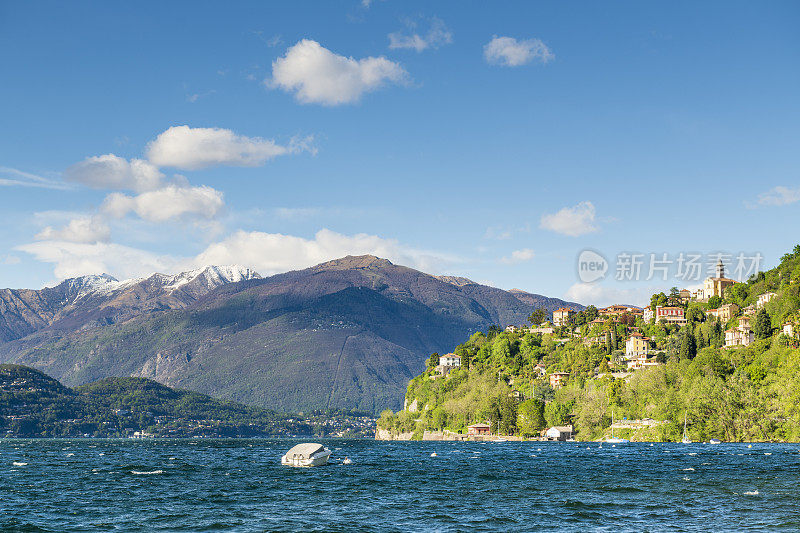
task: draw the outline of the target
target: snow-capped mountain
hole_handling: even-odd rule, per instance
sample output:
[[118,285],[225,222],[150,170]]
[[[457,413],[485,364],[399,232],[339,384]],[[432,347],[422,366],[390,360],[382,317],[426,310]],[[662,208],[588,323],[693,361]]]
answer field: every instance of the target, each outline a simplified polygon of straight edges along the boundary
[[146,311],[180,309],[196,301],[220,286],[260,278],[259,274],[249,268],[237,265],[207,266],[174,275],[155,273],[146,277],[120,281],[107,274],[84,276],[68,279],[53,287],[48,287],[41,290],[13,289],[0,289],[0,342],[17,339],[49,326],[63,323],[67,328],[90,327],[94,324],[107,324],[122,321]]

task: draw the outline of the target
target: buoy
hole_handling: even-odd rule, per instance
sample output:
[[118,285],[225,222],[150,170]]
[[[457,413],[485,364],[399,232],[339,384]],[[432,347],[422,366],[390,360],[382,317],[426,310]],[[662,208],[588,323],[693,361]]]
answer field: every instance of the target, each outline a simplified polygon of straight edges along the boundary
[[437,454],[434,452],[430,454],[430,457],[437,457]]

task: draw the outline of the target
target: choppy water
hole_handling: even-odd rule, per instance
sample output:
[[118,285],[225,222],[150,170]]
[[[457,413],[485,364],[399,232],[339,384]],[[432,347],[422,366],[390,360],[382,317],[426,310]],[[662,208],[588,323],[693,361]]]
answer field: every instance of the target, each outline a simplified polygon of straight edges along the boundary
[[[145,441],[99,440],[0,440],[0,531],[517,531],[554,529],[619,531],[696,530],[800,530],[800,445],[778,445],[628,444],[615,446],[583,443],[497,443],[322,441],[334,451],[331,466],[306,469],[280,466],[280,456],[296,442],[283,440],[167,440]],[[340,464],[347,455],[353,464]]]

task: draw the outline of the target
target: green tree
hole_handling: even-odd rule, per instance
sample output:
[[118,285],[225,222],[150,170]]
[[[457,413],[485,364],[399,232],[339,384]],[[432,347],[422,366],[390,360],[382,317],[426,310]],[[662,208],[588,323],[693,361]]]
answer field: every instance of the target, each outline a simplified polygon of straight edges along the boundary
[[762,308],[756,314],[753,324],[753,331],[756,337],[760,339],[765,339],[771,337],[772,329],[771,318],[766,309]]
[[434,368],[439,364],[439,360],[440,356],[437,352],[433,352],[435,353],[432,353],[427,362],[427,367],[430,368]]
[[697,349],[697,344],[692,331],[691,327],[687,326],[682,329],[680,336],[680,340],[679,355],[681,359],[692,359],[696,355]]
[[723,302],[721,297],[717,296],[712,296],[708,301],[708,308],[711,309],[718,309]]
[[566,425],[569,421],[570,407],[566,404],[555,401],[551,401],[545,406],[544,413],[545,419],[549,427],[550,426],[557,426]]
[[528,320],[532,325],[537,326],[541,324],[546,321],[548,315],[547,311],[543,308],[537,308],[529,315]]
[[537,434],[546,427],[546,423],[544,415],[545,403],[541,400],[532,398],[520,403],[518,407],[518,425],[520,433],[524,436],[532,436]]

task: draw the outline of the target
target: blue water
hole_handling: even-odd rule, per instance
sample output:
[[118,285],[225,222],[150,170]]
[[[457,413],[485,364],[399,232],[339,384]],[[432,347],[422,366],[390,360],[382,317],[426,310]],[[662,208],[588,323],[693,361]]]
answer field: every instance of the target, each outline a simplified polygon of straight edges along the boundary
[[[330,466],[307,469],[280,466],[280,456],[296,442],[283,440],[200,440],[136,441],[112,440],[0,440],[0,531],[527,531],[559,528],[574,531],[681,531],[800,530],[800,445],[777,445],[629,444],[613,446],[590,443],[498,443],[322,441],[335,452]],[[340,464],[346,455],[353,461],[351,465]]]

